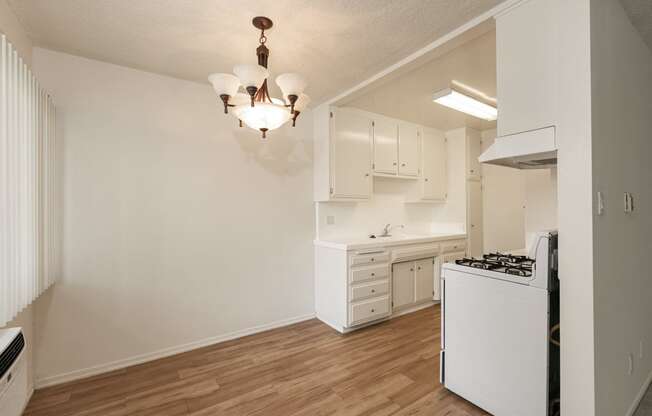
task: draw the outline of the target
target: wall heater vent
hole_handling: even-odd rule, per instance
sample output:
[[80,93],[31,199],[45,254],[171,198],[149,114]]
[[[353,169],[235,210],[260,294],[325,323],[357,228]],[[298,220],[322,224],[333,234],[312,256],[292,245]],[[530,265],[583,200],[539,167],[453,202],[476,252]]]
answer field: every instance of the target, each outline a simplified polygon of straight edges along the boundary
[[25,349],[25,340],[22,332],[20,328],[12,328],[4,330],[0,330],[0,415],[5,416],[20,416],[26,406],[29,395],[27,383],[27,369],[23,352]]

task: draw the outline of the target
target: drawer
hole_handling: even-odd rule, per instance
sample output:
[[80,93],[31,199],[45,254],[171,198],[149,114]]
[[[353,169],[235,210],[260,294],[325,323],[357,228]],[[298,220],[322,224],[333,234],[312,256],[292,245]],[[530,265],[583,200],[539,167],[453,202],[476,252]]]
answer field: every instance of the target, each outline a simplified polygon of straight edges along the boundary
[[356,283],[371,280],[383,279],[389,277],[389,267],[388,263],[383,265],[368,267],[360,268],[351,270],[350,275],[350,283]]
[[383,297],[374,298],[354,303],[350,305],[350,309],[349,322],[351,326],[363,322],[381,318],[389,315],[389,296],[381,296]]
[[352,302],[367,298],[374,297],[387,294],[389,291],[389,280],[383,280],[381,281],[375,281],[359,285],[353,286],[350,289],[350,296],[349,300]]
[[351,266],[371,264],[381,263],[389,261],[389,254],[386,250],[381,252],[372,253],[364,254],[355,254],[351,256],[350,261]]
[[466,241],[464,240],[457,240],[455,241],[445,242],[441,244],[441,251],[442,253],[466,251]]

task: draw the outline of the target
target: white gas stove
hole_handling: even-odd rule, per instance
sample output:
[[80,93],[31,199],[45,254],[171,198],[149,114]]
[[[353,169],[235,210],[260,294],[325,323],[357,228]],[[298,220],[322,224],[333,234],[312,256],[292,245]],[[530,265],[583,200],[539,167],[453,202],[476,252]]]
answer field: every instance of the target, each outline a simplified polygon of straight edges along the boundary
[[550,342],[550,333],[558,321],[558,285],[556,261],[557,247],[557,232],[537,233],[528,256],[497,253],[486,254],[480,259],[467,258],[443,265],[442,270],[442,325],[441,380],[445,387],[497,416],[547,416],[550,410],[558,406],[558,348]]

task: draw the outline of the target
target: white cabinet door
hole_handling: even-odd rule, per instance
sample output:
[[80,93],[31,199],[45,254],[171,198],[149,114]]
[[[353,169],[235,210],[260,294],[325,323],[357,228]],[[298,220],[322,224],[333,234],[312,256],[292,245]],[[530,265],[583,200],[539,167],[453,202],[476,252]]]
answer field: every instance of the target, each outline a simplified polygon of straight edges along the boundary
[[555,125],[556,91],[556,76],[558,72],[556,55],[557,35],[553,12],[555,8],[548,0],[533,0],[524,2],[496,18],[497,68],[498,135],[502,136],[549,126]]
[[370,175],[371,161],[371,121],[368,117],[353,109],[339,108],[333,110],[333,115],[331,121],[331,142],[332,150],[331,173],[331,196],[337,198],[369,198],[371,193],[371,179]]
[[421,141],[423,165],[422,194],[422,199],[429,200],[445,200],[447,192],[447,155],[446,140],[443,133],[437,130],[423,128]]
[[481,135],[479,131],[466,128],[466,143],[467,149],[466,153],[467,157],[466,165],[467,173],[467,178],[472,179],[481,179],[481,165],[478,159],[482,152]]
[[393,308],[396,309],[415,303],[415,293],[414,262],[403,262],[401,263],[397,263],[392,266],[393,271],[392,278],[392,282]]
[[415,301],[419,302],[432,299],[434,295],[434,258],[427,258],[415,262],[416,271],[415,278]]
[[408,123],[399,123],[399,148],[398,152],[399,160],[399,175],[406,176],[418,176],[419,172],[419,134],[420,134],[418,126]]
[[397,175],[398,171],[398,124],[393,120],[381,117],[376,117],[373,122],[374,158],[374,171],[380,173]]
[[483,247],[483,219],[482,196],[482,189],[481,182],[476,180],[469,180],[467,183],[467,225],[468,247],[468,252],[470,256],[477,257],[481,256],[484,252]]

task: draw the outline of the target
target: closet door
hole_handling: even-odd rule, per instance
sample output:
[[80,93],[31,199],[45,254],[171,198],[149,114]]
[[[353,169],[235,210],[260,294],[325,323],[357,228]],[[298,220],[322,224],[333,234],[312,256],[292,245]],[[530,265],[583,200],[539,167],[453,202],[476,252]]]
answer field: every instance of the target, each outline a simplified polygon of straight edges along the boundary
[[414,276],[415,270],[415,262],[403,262],[401,263],[397,263],[392,266],[392,283],[393,309],[398,309],[405,306],[413,304],[415,301],[415,280]]
[[419,166],[420,162],[419,153],[419,138],[420,132],[418,126],[410,123],[400,123],[399,128],[399,167],[398,174],[404,176],[413,176],[415,177],[419,175]]
[[398,171],[398,123],[388,118],[380,117],[376,117],[373,122],[374,163],[374,171],[378,173],[397,175]]

